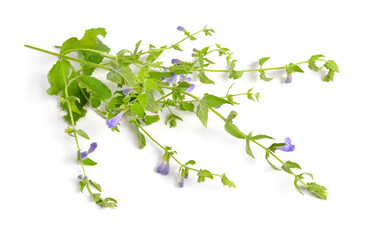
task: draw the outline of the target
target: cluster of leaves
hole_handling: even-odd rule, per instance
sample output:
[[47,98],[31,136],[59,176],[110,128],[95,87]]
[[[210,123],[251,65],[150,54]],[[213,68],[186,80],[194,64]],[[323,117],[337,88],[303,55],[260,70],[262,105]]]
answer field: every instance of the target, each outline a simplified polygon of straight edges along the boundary
[[[82,130],[75,127],[77,121],[86,116],[87,111],[84,107],[88,104],[106,119],[112,119],[124,113],[129,116],[137,134],[139,148],[143,149],[146,145],[146,136],[151,138],[141,125],[147,126],[160,121],[160,112],[165,110],[169,112],[164,122],[172,128],[184,119],[174,113],[172,109],[193,112],[201,122],[203,126],[207,128],[209,111],[221,116],[215,109],[225,104],[233,106],[238,104],[233,98],[244,94],[250,100],[259,102],[260,93],[254,93],[252,88],[245,93],[229,94],[232,84],[224,97],[220,97],[206,92],[201,99],[185,91],[191,87],[191,83],[184,81],[177,81],[170,84],[165,80],[175,75],[188,75],[197,71],[199,82],[203,84],[216,84],[206,74],[208,66],[216,64],[207,56],[212,53],[217,53],[219,57],[225,56],[228,70],[221,70],[228,73],[228,78],[235,80],[241,78],[247,70],[235,70],[236,61],[232,57],[233,53],[227,48],[223,47],[219,44],[201,49],[193,49],[194,60],[190,62],[178,60],[171,66],[165,66],[159,58],[164,51],[171,49],[182,51],[180,43],[187,39],[196,40],[195,34],[202,32],[207,36],[211,36],[214,30],[205,27],[201,31],[192,34],[184,29],[179,30],[183,32],[186,37],[173,45],[156,47],[150,43],[147,51],[140,50],[142,40],[137,42],[133,51],[122,49],[114,56],[109,54],[110,48],[103,43],[99,37],[106,37],[106,31],[102,28],[95,28],[86,30],[84,36],[80,39],[74,37],[67,40],[60,47],[59,59],[53,66],[47,75],[50,86],[46,93],[60,96],[61,107],[67,113],[65,119],[71,126],[64,131],[77,140],[77,135],[89,140],[89,136]],[[236,111],[232,111],[227,118],[221,117],[224,121],[224,130],[234,137],[246,140],[246,153],[254,159],[250,145],[251,141],[261,146],[255,141],[274,138],[261,134],[253,136],[252,132],[244,135],[232,121],[237,115]],[[190,170],[197,171],[198,182],[204,182],[206,178],[213,179],[215,175],[221,177],[222,185],[235,188],[235,184],[224,174],[214,174],[205,169],[197,170],[189,166],[196,164],[193,159],[184,164],[180,164],[179,179],[187,178]],[[269,161],[269,157],[275,150],[284,144],[275,143],[266,149],[266,159],[273,169],[284,171],[295,176],[294,184],[301,193],[298,182],[302,182],[304,174],[313,177],[311,173],[294,174],[291,169],[300,168],[298,164],[290,161],[284,162],[280,170]],[[323,55],[314,55],[307,62],[310,69],[319,72],[323,67],[329,70],[324,81],[332,81],[335,73],[340,71],[333,60],[322,60]],[[99,193],[92,194],[88,186],[92,186],[101,192],[101,186],[93,181],[83,178],[79,183],[81,192],[86,186],[92,195],[96,203],[105,207],[115,207],[117,202],[112,198],[101,198]],[[326,199],[326,188],[313,182],[307,184],[307,189],[314,192],[319,198]],[[92,75],[96,67],[107,70],[106,79],[116,85],[112,90],[103,81]],[[263,66],[269,57],[259,59],[259,69],[253,71],[260,71],[260,78],[265,81],[269,81],[273,79],[266,76],[266,70]],[[284,67],[288,76],[293,73],[304,71],[296,64],[290,63]],[[68,60],[74,60],[65,55],[75,52],[79,55],[76,61],[80,63],[80,68],[76,69]],[[93,166],[98,164],[89,158],[80,159],[80,149],[78,149],[78,160],[82,165]],[[163,158],[166,162],[175,155],[176,151],[171,151],[171,147],[165,146]],[[316,65],[317,60],[326,62],[321,68]],[[132,66],[138,67],[138,71],[133,73]],[[119,131],[117,124],[111,130]],[[188,96],[194,99],[188,100]]]

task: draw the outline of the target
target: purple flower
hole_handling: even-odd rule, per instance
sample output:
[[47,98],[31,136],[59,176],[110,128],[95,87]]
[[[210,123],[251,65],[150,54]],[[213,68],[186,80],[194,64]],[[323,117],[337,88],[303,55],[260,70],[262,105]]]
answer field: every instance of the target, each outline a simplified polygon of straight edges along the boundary
[[188,81],[191,85],[190,87],[186,89],[186,92],[190,92],[189,93],[193,91],[195,87],[195,84],[191,83],[189,82],[191,82],[192,78],[190,77],[186,77],[186,79],[185,80],[185,75],[183,74],[182,73],[179,77],[179,81],[184,81],[184,79],[187,83]]
[[156,172],[161,174],[164,175],[168,175],[170,167],[169,165],[169,161],[162,160],[158,167],[156,168]]
[[288,77],[286,78],[285,83],[289,84],[290,83],[292,82],[292,75],[288,75],[290,76],[286,76]]
[[80,158],[83,160],[87,158],[88,154],[92,153],[93,152],[94,152],[97,147],[97,143],[96,142],[92,142],[94,143],[91,143],[90,147],[86,153],[85,151],[80,153]]
[[179,187],[182,188],[184,187],[184,183],[183,178],[178,184]]
[[123,94],[126,95],[127,95],[134,89],[130,88],[125,88],[127,89],[123,89]]
[[107,119],[106,121],[108,125],[108,128],[113,128],[117,126],[121,119],[123,114],[124,114],[124,111],[121,111],[120,113],[111,119]]
[[285,145],[280,147],[275,148],[281,150],[283,151],[288,152],[294,151],[295,147],[295,145],[291,144],[291,139],[287,137],[286,139],[285,137]]
[[172,73],[171,75],[166,81],[167,84],[172,85],[176,83],[177,81],[177,75],[176,73]]
[[179,67],[182,63],[182,61],[178,59],[172,59],[171,62],[171,64],[177,64]]
[[183,31],[186,31],[184,27],[180,26],[179,27],[178,25],[177,30],[185,32]]

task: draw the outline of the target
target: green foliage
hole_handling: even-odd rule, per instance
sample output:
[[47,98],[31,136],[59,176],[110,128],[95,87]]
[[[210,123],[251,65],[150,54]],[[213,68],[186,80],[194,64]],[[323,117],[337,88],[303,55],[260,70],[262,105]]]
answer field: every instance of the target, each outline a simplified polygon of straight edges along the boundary
[[146,114],[144,109],[142,105],[140,103],[136,102],[131,106],[130,110],[139,117],[143,118],[143,116],[144,118]]
[[98,164],[92,160],[93,159],[87,158],[83,160],[82,159],[82,164],[88,166],[93,166]]
[[259,61],[259,66],[262,67],[264,63],[270,59],[270,57],[263,57],[265,58],[261,58]]
[[224,104],[228,104],[233,105],[232,102],[229,101],[223,98],[218,97],[214,95],[211,95],[207,93],[205,93],[202,99],[206,101],[206,102],[209,107],[216,107],[220,106]]
[[202,99],[197,107],[197,109],[196,113],[197,117],[198,117],[205,128],[207,127],[208,119],[208,110],[209,112],[207,101],[206,99]]
[[249,135],[246,136],[246,153],[253,158],[255,158],[251,150],[250,143],[251,138],[252,136],[252,132],[250,132]]
[[207,170],[204,170],[200,169],[197,174],[198,178],[198,182],[205,182],[205,179],[208,178],[213,179],[213,176],[211,172]]
[[225,174],[222,174],[221,179],[221,181],[224,186],[228,186],[229,188],[231,187],[236,188],[236,187],[233,181],[230,181]]
[[95,182],[96,181],[89,180],[89,181],[93,187],[95,187],[100,193],[101,191],[101,185]]
[[301,169],[301,167],[299,166],[300,165],[294,162],[288,161],[286,162],[282,165],[282,169],[286,172],[290,174],[293,174],[291,170],[292,168],[296,168]]
[[253,140],[268,139],[275,139],[271,137],[266,135],[258,134],[260,135],[252,136],[251,139]]
[[[78,51],[79,59],[89,62],[97,64],[101,63],[104,58],[104,56],[99,53],[90,51],[84,51],[80,50]],[[97,45],[91,49],[107,53],[109,53],[110,49],[109,47],[102,43],[102,41],[97,38],[96,39]],[[95,69],[95,67],[88,64],[81,64],[83,71],[82,71],[84,75],[91,76]]]
[[104,37],[106,36],[106,32],[104,28],[93,28],[85,31],[83,38],[79,40],[75,37],[73,37],[67,40],[62,44],[60,52],[61,54],[65,54],[71,51],[73,51],[79,49],[92,49],[96,47],[99,44],[96,39],[98,35],[102,35]]
[[322,57],[326,57],[324,55],[318,54],[319,55],[315,55],[311,56],[309,60],[308,61],[308,65],[309,69],[310,69],[314,71],[320,71],[323,67],[324,66],[320,67],[319,68],[316,64],[316,61]]
[[207,77],[204,71],[202,69],[199,73],[198,77],[201,83],[208,84],[215,84],[214,81],[213,81]]
[[147,102],[146,109],[151,112],[155,113],[159,111],[160,109],[160,108],[154,97],[153,92],[154,91],[148,91],[146,92],[147,98]]
[[111,71],[107,74],[107,78],[108,80],[120,85],[126,85],[132,87],[137,87],[137,84],[134,75],[129,67],[118,66],[114,66]]
[[59,59],[53,66],[50,70],[47,77],[49,82],[51,86],[47,91],[47,94],[52,95],[57,95],[62,91],[65,89],[66,83],[69,76],[70,66],[71,66],[69,62],[68,61],[64,59]]
[[92,97],[96,97],[97,99],[104,100],[111,98],[112,94],[110,89],[101,81],[93,77],[85,76],[81,76],[79,79],[79,86],[82,88],[86,88],[87,91],[91,93]]
[[314,182],[309,182],[311,183],[307,183],[307,189],[312,192],[319,198],[325,200],[327,200],[327,189],[325,187],[318,184]]
[[[78,135],[86,139],[90,140],[89,136],[82,130],[81,129],[77,129],[76,132]],[[73,129],[72,130],[73,132]]]
[[287,67],[285,67],[287,75],[290,76],[292,73],[297,72],[304,73],[304,72],[298,65],[291,63],[287,65],[285,66]]
[[147,126],[159,121],[160,119],[161,118],[157,115],[146,115],[143,120],[145,124],[146,126],[147,124]]
[[172,113],[167,117],[167,118],[165,122],[165,124],[168,124],[170,128],[176,127],[177,125],[177,120],[183,121],[184,120],[180,117]]
[[243,76],[244,70],[240,71],[238,71],[234,70],[235,66],[235,62],[238,60],[232,60],[230,64],[229,71],[229,79],[234,79],[234,80],[239,78]]
[[265,71],[261,69],[260,72],[260,79],[269,82],[267,81],[271,81],[273,78],[266,77],[266,75]]

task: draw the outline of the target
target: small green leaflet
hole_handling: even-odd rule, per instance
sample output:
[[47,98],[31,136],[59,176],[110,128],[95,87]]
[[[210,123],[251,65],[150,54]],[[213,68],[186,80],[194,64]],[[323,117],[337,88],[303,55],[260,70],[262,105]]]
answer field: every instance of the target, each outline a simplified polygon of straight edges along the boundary
[[250,132],[249,135],[246,136],[246,153],[253,158],[255,158],[251,150],[250,144],[250,140],[252,136],[252,132]]
[[63,43],[61,47],[60,54],[65,54],[71,51],[78,49],[94,48],[99,43],[95,40],[98,35],[102,35],[104,37],[106,36],[106,32],[104,28],[93,28],[85,31],[83,38],[79,40],[75,37],[73,37],[67,40]]
[[271,58],[269,57],[263,57],[265,58],[261,58],[259,61],[259,64],[261,68],[265,62]]
[[319,71],[324,67],[322,66],[323,67],[318,67],[316,64],[316,62],[319,58],[324,57],[326,56],[319,54],[317,55],[315,55],[311,56],[309,60],[308,61],[308,65],[309,69],[313,70],[314,71]]
[[183,51],[180,47],[180,45],[179,44],[175,44],[171,46],[173,47],[171,48],[173,48],[178,51]]
[[333,71],[339,73],[339,69],[336,63],[332,60],[328,60],[324,65],[325,68]]
[[273,169],[278,171],[282,169],[280,169],[278,168],[270,162],[268,158],[269,158],[269,154],[270,155],[268,151],[266,151],[265,158],[266,160]]
[[214,95],[212,95],[205,93],[203,97],[203,100],[205,100],[208,106],[211,107],[216,107],[224,104],[228,104],[233,105],[231,102],[223,98],[218,97]]
[[152,124],[160,120],[159,116],[157,115],[146,115],[144,118],[144,122],[147,126]]
[[315,183],[316,182],[310,182],[312,183],[307,183],[307,188],[308,190],[313,192],[318,198],[325,200],[327,200],[327,189],[325,187]]
[[324,77],[323,81],[328,82],[333,81],[334,76],[335,72],[333,70],[329,70],[328,74]]
[[291,168],[296,168],[301,169],[301,167],[299,166],[300,165],[294,162],[288,161],[286,162],[282,165],[282,169],[286,172],[290,174],[294,174],[293,173],[291,170]]
[[294,185],[298,191],[302,194],[303,194],[303,191],[302,193],[298,184],[298,180],[299,181],[305,177],[303,175],[305,174],[309,176],[313,179],[313,175],[310,173],[301,173],[303,174],[296,175],[294,181]]
[[153,91],[152,92],[151,90],[146,92],[147,98],[147,102],[146,109],[151,112],[155,113],[159,111],[160,109],[160,108],[158,104],[154,98]]
[[101,104],[101,99],[99,97],[95,96],[91,96],[89,100],[90,100],[90,103],[93,108],[96,108],[100,106]]
[[118,84],[123,85],[127,85],[131,87],[137,87],[136,81],[134,75],[129,67],[117,66],[113,68],[112,69],[107,75],[107,79]]
[[97,164],[97,163],[90,159],[91,158],[87,158],[83,160],[82,161],[83,165],[89,166],[93,166]]
[[252,136],[251,139],[253,140],[268,139],[275,139],[269,136],[260,134],[261,135]]
[[180,105],[180,109],[182,110],[191,111],[189,112],[194,112],[194,104],[190,102],[182,102]]
[[[90,51],[83,51],[79,50],[78,53],[80,59],[89,62],[100,64],[104,58],[104,56],[98,53]],[[94,47],[92,49],[107,53],[110,51],[110,48],[104,44],[96,36],[96,41],[98,44]],[[91,76],[94,71],[96,67],[86,64],[81,64],[83,71],[82,71],[84,75]]]
[[[82,130],[81,129],[77,129],[76,132],[77,134],[86,139],[90,140],[89,136]],[[72,128],[71,130],[73,131]]]
[[83,180],[79,182],[80,190],[82,193],[83,191],[83,190],[86,185],[87,184],[83,182]]
[[267,81],[271,81],[273,78],[266,77],[265,72],[265,71],[261,69],[260,72],[260,79],[269,82]]
[[101,191],[101,185],[91,180],[89,180],[89,181],[93,187],[95,187],[100,193]]
[[229,73],[229,79],[234,79],[234,80],[239,78],[243,76],[244,70],[240,71],[236,71],[234,70],[235,66],[235,62],[238,60],[232,60],[230,64]]
[[213,176],[211,172],[207,170],[204,170],[200,169],[197,174],[198,178],[198,182],[204,182],[206,177],[207,178],[213,179]]
[[170,114],[167,118],[165,122],[165,124],[169,124],[169,127],[172,128],[177,126],[177,120],[183,121],[184,120],[180,117],[172,113],[173,114]]
[[142,118],[145,117],[145,111],[143,107],[140,103],[136,102],[131,106],[130,110],[133,112],[133,113]]
[[105,100],[111,98],[112,94],[110,89],[101,81],[93,77],[86,76],[82,76],[80,77],[79,86],[82,88],[86,88],[88,92],[91,92],[92,96],[94,96],[101,100]]
[[198,75],[198,77],[201,83],[208,84],[215,84],[214,81],[213,81],[207,77],[204,71],[202,70],[201,70]]
[[65,89],[65,82],[67,81],[69,74],[71,64],[66,60],[64,59],[59,59],[53,66],[50,70],[47,76],[49,82],[51,86],[47,91],[48,96],[49,95],[56,95],[60,93],[61,91]]
[[189,165],[194,165],[197,163],[193,160],[189,160],[189,161],[185,163],[185,166],[191,164]]
[[288,64],[290,65],[286,65],[286,67],[285,67],[287,75],[290,76],[292,73],[297,72],[304,73],[304,72],[299,66],[292,63]]
[[230,181],[225,174],[225,172],[221,177],[221,181],[224,186],[228,186],[229,188],[231,187],[236,188],[236,187],[233,181]]
[[207,127],[208,117],[208,105],[206,99],[203,98],[200,102],[198,106],[197,105],[197,109],[196,113],[197,117],[198,117],[205,128]]
[[145,83],[145,88],[148,89],[154,89],[160,91],[161,91],[161,88],[158,87],[154,79],[152,79],[148,78],[147,80],[146,78],[144,85]]

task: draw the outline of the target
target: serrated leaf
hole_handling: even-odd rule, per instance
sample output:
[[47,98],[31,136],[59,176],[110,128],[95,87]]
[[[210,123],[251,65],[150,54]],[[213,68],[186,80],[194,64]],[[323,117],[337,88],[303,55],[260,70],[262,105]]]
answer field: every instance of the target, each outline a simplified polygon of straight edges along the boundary
[[208,119],[208,105],[206,101],[206,99],[202,99],[197,107],[197,109],[196,113],[197,117],[198,117],[205,128],[207,127]]
[[231,187],[236,188],[236,187],[233,181],[230,181],[224,173],[221,177],[221,181],[224,186],[228,186],[229,188]]
[[308,190],[313,192],[317,197],[322,199],[327,200],[327,189],[325,187],[315,183],[316,182],[310,182],[312,183],[307,183],[307,188]]
[[88,92],[91,92],[91,95],[96,97],[100,99],[101,100],[105,100],[111,98],[112,94],[111,90],[101,81],[93,77],[86,76],[82,76],[80,77],[79,86],[82,88],[86,88]]
[[160,120],[160,117],[157,115],[146,115],[144,119],[144,122],[147,126],[152,124]]
[[258,134],[260,135],[252,136],[251,139],[253,140],[268,139],[275,139],[271,137],[266,135]]
[[[82,50],[78,51],[79,59],[89,62],[100,64],[104,58],[105,57],[100,54],[95,52],[89,51],[80,51]],[[110,48],[100,41],[96,36],[96,40],[97,44],[95,47],[91,48],[92,49],[107,53],[110,51]],[[91,76],[94,71],[96,67],[86,64],[81,64],[82,70],[83,75]]]
[[70,52],[71,51],[78,49],[87,48],[93,48],[99,43],[95,40],[98,35],[102,35],[104,37],[106,36],[106,32],[104,28],[93,28],[85,31],[83,38],[79,40],[75,37],[73,37],[67,40],[62,44],[60,52],[61,54]]
[[250,140],[252,136],[252,132],[250,132],[250,134],[246,136],[246,153],[253,158],[255,158],[251,150],[250,144]]
[[213,81],[207,77],[204,71],[202,70],[201,70],[198,75],[198,77],[201,83],[208,84],[215,84],[214,81]]
[[180,109],[182,110],[186,110],[192,112],[194,112],[194,107],[195,107],[193,103],[189,102],[182,102],[180,105]]
[[87,159],[82,160],[83,165],[89,166],[93,166],[98,164],[89,158],[85,158]]
[[198,178],[198,182],[204,182],[206,177],[207,178],[213,179],[213,176],[211,172],[207,170],[204,170],[200,169],[197,174]]
[[143,107],[140,103],[136,102],[131,106],[130,110],[133,112],[133,113],[142,118],[145,117],[145,111]]
[[117,66],[113,68],[112,69],[107,75],[107,79],[118,84],[123,85],[127,85],[131,87],[137,87],[137,84],[134,75],[129,67]]
[[265,62],[271,58],[269,57],[263,57],[265,58],[261,58],[259,61],[259,64],[261,68]]
[[212,95],[205,93],[203,97],[203,100],[205,100],[208,106],[211,107],[216,107],[224,104],[228,104],[233,105],[231,102],[223,98],[218,97],[214,95]]
[[101,191],[101,185],[91,180],[89,180],[89,181],[93,187],[95,187],[100,193]]
[[265,72],[264,70],[260,70],[260,79],[269,82],[267,81],[271,81],[273,78],[266,77]]
[[145,88],[148,89],[154,89],[159,91],[162,89],[158,87],[154,79],[149,79],[151,78],[145,80]]
[[71,64],[66,60],[64,59],[60,59],[54,64],[47,75],[48,81],[51,85],[49,89],[47,89],[47,94],[50,95],[56,95],[60,93],[61,91],[65,89],[65,82],[69,83],[68,82],[67,80],[68,78]]
[[89,136],[82,130],[81,129],[77,129],[76,132],[77,134],[86,139],[90,140]]
[[335,72],[339,73],[339,70],[337,65],[333,60],[329,60],[324,64],[324,68],[325,66],[326,68]]
[[319,54],[317,55],[315,55],[311,56],[309,60],[308,61],[308,65],[309,69],[313,70],[314,71],[319,71],[324,67],[318,67],[316,64],[316,62],[319,58],[324,57],[326,56]]

